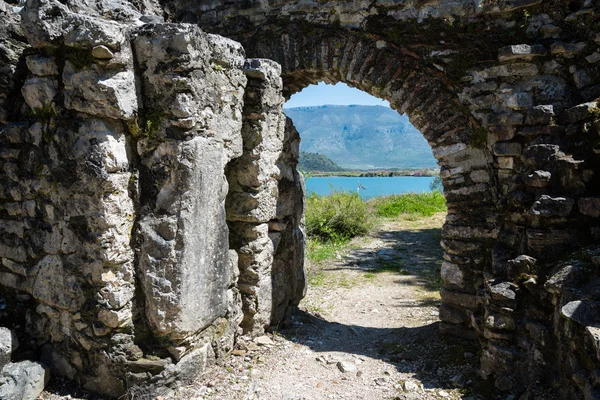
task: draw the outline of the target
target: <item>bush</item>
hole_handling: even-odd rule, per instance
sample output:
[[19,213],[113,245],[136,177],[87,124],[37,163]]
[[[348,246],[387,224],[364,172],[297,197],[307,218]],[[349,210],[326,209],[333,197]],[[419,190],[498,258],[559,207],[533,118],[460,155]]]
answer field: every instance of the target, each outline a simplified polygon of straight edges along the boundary
[[434,192],[418,194],[414,193],[380,197],[373,200],[372,204],[375,210],[376,215],[383,217],[395,217],[401,214],[409,214],[426,217],[432,215],[437,212],[447,211],[445,199],[443,195],[439,190]]
[[363,201],[357,193],[347,192],[335,192],[329,196],[319,196],[314,193],[307,197],[306,210],[306,234],[324,241],[343,242],[355,236],[366,234],[373,224],[373,217],[367,203]]

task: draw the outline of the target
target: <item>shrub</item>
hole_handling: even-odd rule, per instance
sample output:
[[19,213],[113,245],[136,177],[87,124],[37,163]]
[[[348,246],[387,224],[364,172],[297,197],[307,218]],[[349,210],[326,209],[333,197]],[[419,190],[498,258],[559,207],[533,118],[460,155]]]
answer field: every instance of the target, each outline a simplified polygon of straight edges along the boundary
[[401,214],[411,214],[419,216],[430,216],[437,212],[442,212],[447,210],[444,195],[439,191],[419,194],[413,193],[381,197],[373,200],[372,204],[375,210],[376,215],[383,217],[395,217]]
[[373,224],[373,218],[367,203],[363,201],[357,193],[338,191],[329,196],[319,196],[314,193],[307,197],[306,210],[306,230],[308,235],[324,241],[342,242],[359,235],[366,234]]

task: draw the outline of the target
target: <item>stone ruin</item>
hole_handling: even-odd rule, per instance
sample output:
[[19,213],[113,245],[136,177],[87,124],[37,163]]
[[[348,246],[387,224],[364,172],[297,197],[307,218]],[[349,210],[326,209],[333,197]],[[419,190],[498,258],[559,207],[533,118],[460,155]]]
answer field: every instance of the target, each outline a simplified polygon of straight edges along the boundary
[[54,374],[78,381],[87,389],[115,397],[128,393],[150,397],[193,378],[230,352],[239,334],[257,335],[285,320],[304,295],[303,181],[296,169],[300,136],[282,112],[283,100],[315,81],[344,82],[388,101],[425,135],[439,164],[449,211],[442,233],[444,256],[440,333],[479,342],[481,375],[493,379],[498,389],[524,393],[536,381],[554,383],[558,398],[600,399],[600,5],[598,0],[386,0],[364,1],[254,0],[138,1],[28,0],[23,4],[0,2],[0,159],[0,323],[17,333],[19,348],[8,330],[2,331],[2,393],[17,365],[40,360]]

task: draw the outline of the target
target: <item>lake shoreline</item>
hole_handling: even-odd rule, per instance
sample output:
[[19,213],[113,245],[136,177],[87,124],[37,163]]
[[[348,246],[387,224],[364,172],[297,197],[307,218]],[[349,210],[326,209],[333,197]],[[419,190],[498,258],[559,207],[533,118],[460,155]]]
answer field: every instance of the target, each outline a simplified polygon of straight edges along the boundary
[[325,172],[323,171],[312,171],[304,174],[304,176],[315,177],[435,177],[439,176],[439,169],[415,169],[417,170],[405,169],[398,170],[394,169],[378,169],[376,170],[356,170],[334,171]]
[[320,196],[327,196],[335,192],[343,191],[346,192],[357,192],[363,200],[366,200],[377,197],[408,193],[427,193],[431,192],[430,186],[435,177],[417,176],[371,177],[349,176],[310,176],[305,178],[307,195],[314,193]]

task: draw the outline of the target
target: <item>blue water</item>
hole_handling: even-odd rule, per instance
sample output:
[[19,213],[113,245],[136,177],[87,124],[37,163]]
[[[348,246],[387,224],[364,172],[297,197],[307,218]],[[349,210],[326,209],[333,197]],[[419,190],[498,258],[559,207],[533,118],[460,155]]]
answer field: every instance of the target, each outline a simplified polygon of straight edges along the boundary
[[361,198],[366,199],[379,196],[405,193],[412,192],[420,193],[425,192],[430,192],[429,186],[435,177],[333,177],[311,177],[306,180],[306,186],[307,194],[314,192],[320,195],[328,195],[332,193],[332,189],[338,191],[356,191],[359,183],[367,190],[360,190],[360,194]]

